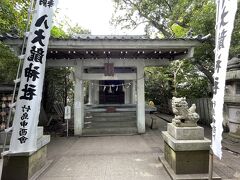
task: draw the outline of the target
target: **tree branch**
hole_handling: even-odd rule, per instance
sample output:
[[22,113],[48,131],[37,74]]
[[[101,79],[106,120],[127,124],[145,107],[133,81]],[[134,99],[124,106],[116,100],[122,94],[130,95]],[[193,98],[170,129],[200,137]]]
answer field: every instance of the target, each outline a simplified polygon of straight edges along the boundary
[[157,29],[166,37],[171,37],[172,35],[173,34],[164,29],[164,26],[151,18],[148,14],[144,14],[141,10],[137,4],[130,0],[122,0],[124,3],[129,5],[135,7],[138,12],[140,16],[148,20],[150,24],[151,24]]
[[212,85],[214,84],[213,74],[207,69],[199,63],[197,62],[195,62],[196,67],[202,72],[206,75]]
[[170,5],[167,0],[164,0],[164,1],[168,7],[171,12],[172,12],[172,9]]

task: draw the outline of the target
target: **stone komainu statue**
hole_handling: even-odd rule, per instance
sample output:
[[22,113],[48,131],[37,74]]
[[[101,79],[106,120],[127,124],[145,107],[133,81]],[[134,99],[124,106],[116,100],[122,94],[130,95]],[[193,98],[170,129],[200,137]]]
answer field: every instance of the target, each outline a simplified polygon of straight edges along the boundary
[[172,121],[172,122],[175,126],[182,127],[193,127],[197,126],[197,122],[199,119],[199,115],[195,112],[196,110],[196,105],[194,104],[189,108],[188,109],[188,104],[186,100],[187,99],[182,97],[180,98],[173,97],[172,100],[172,106],[173,112],[175,116]]

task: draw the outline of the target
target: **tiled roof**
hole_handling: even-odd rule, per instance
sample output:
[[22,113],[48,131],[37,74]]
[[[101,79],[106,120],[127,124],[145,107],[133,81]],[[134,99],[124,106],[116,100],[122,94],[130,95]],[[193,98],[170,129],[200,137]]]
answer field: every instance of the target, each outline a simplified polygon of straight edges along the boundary
[[[201,41],[207,39],[210,35],[205,36],[199,35],[193,37],[177,38],[156,38],[150,38],[144,35],[94,35],[86,34],[82,34],[69,38],[52,38],[51,36],[51,39],[60,40],[84,40],[88,41],[95,40],[132,40],[159,40],[157,41],[162,40],[197,40]],[[12,39],[16,39],[20,38],[19,36],[12,34],[7,33],[3,35],[0,35],[0,40]]]

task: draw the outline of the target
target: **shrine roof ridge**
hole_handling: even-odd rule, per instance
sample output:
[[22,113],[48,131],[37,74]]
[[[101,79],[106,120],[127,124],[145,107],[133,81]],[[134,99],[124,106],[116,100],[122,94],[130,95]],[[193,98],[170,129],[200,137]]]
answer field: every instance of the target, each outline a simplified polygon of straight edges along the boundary
[[[79,40],[90,41],[94,40],[95,41],[100,40],[104,41],[105,40],[118,40],[122,41],[129,40],[137,41],[140,40],[157,41],[176,40],[190,40],[196,41],[196,40],[201,42],[209,38],[210,35],[205,36],[201,35],[199,35],[191,37],[179,37],[181,38],[174,37],[166,38],[162,38],[154,37],[156,38],[151,38],[145,35],[95,35],[85,34],[81,34],[79,35],[75,35],[72,37],[62,38],[58,38],[50,37],[51,40]],[[6,33],[4,34],[0,34],[0,40],[17,39],[22,39],[22,38],[15,34]]]

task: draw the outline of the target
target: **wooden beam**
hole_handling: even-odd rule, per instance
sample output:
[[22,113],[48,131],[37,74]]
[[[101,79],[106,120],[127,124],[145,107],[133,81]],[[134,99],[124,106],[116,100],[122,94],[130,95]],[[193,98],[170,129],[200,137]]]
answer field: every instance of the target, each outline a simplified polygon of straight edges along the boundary
[[103,67],[105,62],[113,63],[114,65],[114,67],[135,67],[139,64],[141,64],[146,67],[149,66],[161,66],[168,65],[170,61],[167,59],[112,59],[108,60],[104,59],[84,59],[86,60],[78,59],[57,59],[59,60],[52,59],[48,59],[47,62],[47,67],[72,67],[76,66],[78,62],[82,62],[83,66],[86,67]]
[[83,80],[136,80],[136,74],[134,73],[118,73],[113,75],[115,76],[106,76],[102,73],[97,73],[93,74],[83,73],[81,77],[78,78],[81,78]]

